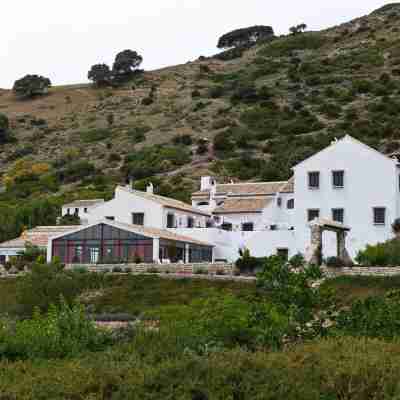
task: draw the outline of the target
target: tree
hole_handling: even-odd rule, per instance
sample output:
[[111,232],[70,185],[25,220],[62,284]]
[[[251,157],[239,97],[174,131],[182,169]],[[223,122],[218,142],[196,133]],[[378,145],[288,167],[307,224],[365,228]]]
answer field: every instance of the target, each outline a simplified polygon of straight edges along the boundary
[[95,64],[97,65],[93,65],[88,73],[88,79],[93,81],[98,87],[103,86],[110,84],[111,76],[111,71],[108,65],[104,64]]
[[135,51],[129,50],[125,50],[119,53],[118,53],[115,59],[113,66],[113,78],[117,80],[123,80],[129,78],[132,74],[140,65],[143,61],[143,57]]
[[4,114],[0,113],[0,144],[2,144],[8,142],[10,138],[9,129],[9,122],[8,117]]
[[291,34],[296,35],[302,33],[307,29],[307,25],[303,23],[296,26],[291,27],[290,30]]
[[26,75],[26,76],[18,80],[14,83],[13,90],[17,97],[22,98],[32,98],[36,96],[40,96],[48,93],[48,89],[51,85],[51,81],[47,78],[42,76],[36,75]]
[[250,46],[255,44],[258,41],[262,39],[270,39],[274,37],[274,32],[272,27],[268,26],[254,26],[252,27],[244,28],[235,30],[227,33],[222,36],[219,40],[217,46],[218,48],[223,49],[234,47]]

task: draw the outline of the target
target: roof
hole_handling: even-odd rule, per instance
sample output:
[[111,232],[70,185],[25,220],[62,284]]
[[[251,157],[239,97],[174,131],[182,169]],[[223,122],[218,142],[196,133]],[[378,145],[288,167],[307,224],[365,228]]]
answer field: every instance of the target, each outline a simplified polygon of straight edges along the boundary
[[375,153],[375,154],[379,155],[388,161],[394,162],[393,161],[393,159],[389,156],[382,153],[377,150],[358,140],[350,135],[347,134],[342,138],[338,140],[333,141],[330,145],[318,152],[309,157],[293,167],[292,169],[296,169],[297,168],[301,165],[307,162],[311,159],[324,152],[336,145],[345,141],[348,141],[358,145],[365,148],[365,149]]
[[282,186],[288,182],[280,182],[271,182],[249,183],[227,184],[217,184],[216,194],[238,195],[273,195],[280,191]]
[[77,228],[76,226],[39,226],[37,227],[23,232],[20,237],[9,241],[4,242],[0,244],[0,248],[14,248],[24,249],[27,243],[40,247],[47,247],[48,242],[50,238],[58,235],[67,233],[71,232]]
[[210,214],[205,212],[198,208],[193,207],[186,203],[173,199],[162,196],[140,191],[134,190],[126,187],[120,186],[119,188],[128,192],[134,195],[137,195],[141,197],[149,200],[154,201],[161,205],[165,207],[189,212],[191,213],[209,217],[211,216]]
[[252,198],[248,199],[238,198],[227,198],[222,206],[215,209],[214,214],[223,214],[242,213],[246,212],[251,213],[260,213],[268,205],[274,200],[270,198]]
[[104,203],[106,201],[103,199],[95,199],[91,200],[77,200],[67,204],[63,205],[63,207],[76,208],[87,207],[91,207],[100,204]]
[[173,241],[182,242],[205,246],[214,247],[214,245],[206,242],[201,241],[185,236],[176,234],[168,230],[162,229],[152,228],[136,225],[123,223],[115,221],[106,220],[102,220],[89,225],[81,225],[73,230],[68,232],[65,232],[51,238],[52,239],[57,239],[65,236],[71,234],[81,231],[100,224],[104,224],[120,229],[125,230],[130,232],[157,239],[171,240]]
[[281,193],[294,193],[294,176],[291,178],[290,178],[288,182],[287,182],[281,187],[280,192]]
[[339,230],[350,231],[351,229],[350,227],[343,224],[339,222],[333,220],[321,218],[314,220],[310,222],[310,225],[317,225],[322,227],[331,228]]

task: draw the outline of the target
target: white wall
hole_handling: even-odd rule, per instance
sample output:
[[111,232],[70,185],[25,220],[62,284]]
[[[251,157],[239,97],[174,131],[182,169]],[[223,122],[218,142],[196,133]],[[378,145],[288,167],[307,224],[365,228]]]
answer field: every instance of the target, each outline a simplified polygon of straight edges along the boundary
[[[359,250],[370,244],[384,241],[392,237],[391,224],[398,214],[397,208],[399,195],[398,182],[398,172],[394,161],[384,156],[351,138],[347,137],[324,150],[295,168],[295,209],[294,218],[296,233],[296,247],[305,254],[310,243],[310,232],[307,219],[307,210],[314,208],[320,209],[320,217],[332,219],[332,208],[344,208],[344,223],[351,228],[347,241],[347,247],[350,253],[351,257],[355,257]],[[333,233],[324,233],[324,256],[336,255],[336,239]],[[376,226],[373,222],[373,207],[386,207],[386,226]],[[332,174],[333,170],[344,170],[344,189],[335,189],[332,185]],[[320,171],[320,188],[316,190],[309,190],[308,185],[308,172]]]
[[103,204],[92,210],[87,216],[90,224],[107,217],[114,217],[117,222],[132,224],[132,213],[145,213],[144,226],[162,229],[163,227],[163,207],[159,204],[128,192],[117,187],[114,199]]

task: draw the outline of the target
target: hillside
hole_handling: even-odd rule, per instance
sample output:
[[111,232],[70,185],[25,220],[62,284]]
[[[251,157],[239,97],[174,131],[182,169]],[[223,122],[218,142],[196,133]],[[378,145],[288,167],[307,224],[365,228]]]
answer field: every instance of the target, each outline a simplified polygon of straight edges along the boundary
[[[142,188],[147,180],[151,179],[160,193],[188,200],[191,191],[197,188],[199,176],[210,172],[222,180],[280,180],[288,178],[293,165],[330,143],[333,138],[348,133],[385,152],[400,150],[400,3],[387,5],[369,15],[326,30],[280,37],[270,42],[260,43],[243,53],[241,57],[226,61],[216,58],[203,58],[186,64],[148,72],[119,88],[95,89],[90,84],[52,88],[47,96],[29,101],[17,100],[11,91],[0,90],[0,111],[9,117],[14,141],[0,146],[0,170],[6,192],[1,195],[2,204],[56,194],[65,198],[105,195],[110,196],[113,185],[130,175],[136,177],[136,188]],[[148,101],[150,93],[154,93],[152,101]]]

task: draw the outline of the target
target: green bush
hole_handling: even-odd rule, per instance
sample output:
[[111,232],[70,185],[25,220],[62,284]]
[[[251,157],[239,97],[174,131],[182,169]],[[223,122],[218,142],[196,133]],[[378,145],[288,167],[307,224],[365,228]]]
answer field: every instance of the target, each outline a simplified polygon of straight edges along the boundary
[[400,240],[394,239],[383,243],[379,243],[375,245],[369,245],[363,250],[358,253],[356,260],[359,264],[367,266],[400,266]]
[[0,329],[0,358],[5,357],[12,360],[28,358],[32,359],[37,358],[61,358],[73,356],[77,356],[84,351],[97,351],[103,349],[106,343],[111,341],[105,334],[96,329],[94,323],[86,317],[83,306],[76,304],[70,306],[61,298],[58,306],[51,305],[48,310],[47,314],[41,314],[39,310],[36,310],[31,319],[16,322],[15,327],[13,327],[9,324],[4,324]]
[[93,129],[85,131],[84,131],[80,133],[81,138],[83,141],[88,143],[102,141],[110,137],[110,130],[108,129]]
[[128,130],[127,134],[131,140],[132,139],[135,143],[140,143],[146,140],[146,133],[148,133],[151,129],[151,127],[144,125],[139,125],[135,127]]

